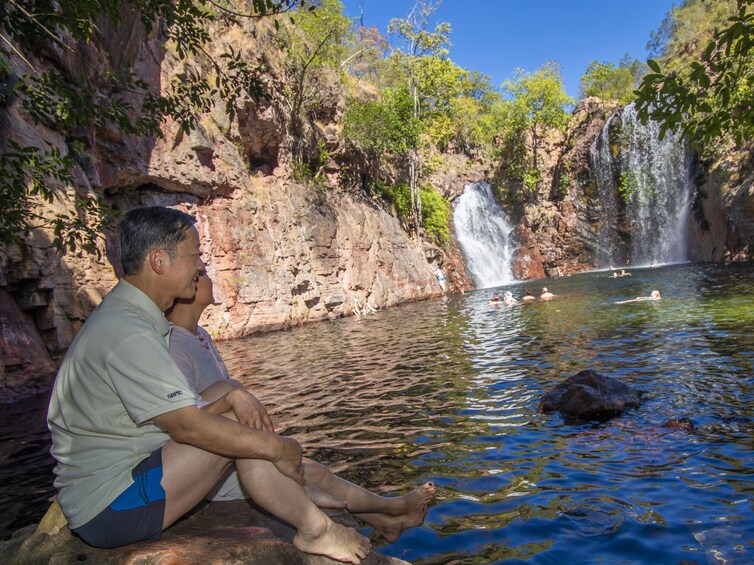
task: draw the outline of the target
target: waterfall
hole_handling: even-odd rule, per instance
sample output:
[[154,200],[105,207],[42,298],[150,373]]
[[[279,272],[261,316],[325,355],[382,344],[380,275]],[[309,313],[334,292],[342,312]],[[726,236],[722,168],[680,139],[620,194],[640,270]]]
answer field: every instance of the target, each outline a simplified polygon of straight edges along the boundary
[[610,125],[616,115],[612,115],[607,121],[600,133],[595,139],[590,149],[593,172],[596,180],[596,209],[590,211],[589,221],[597,223],[597,233],[595,249],[595,264],[599,267],[606,267],[613,264],[624,264],[619,258],[620,244],[616,227],[618,223],[620,197],[615,185],[612,152],[610,141]]
[[507,216],[495,198],[489,184],[483,182],[466,185],[463,193],[456,201],[453,219],[457,240],[464,254],[467,267],[478,289],[498,286],[514,280],[511,269],[512,244],[510,235],[513,228]]
[[659,124],[651,121],[645,125],[640,124],[633,104],[622,109],[618,126],[610,118],[591,148],[591,156],[595,172],[598,199],[597,264],[601,266],[611,263],[621,265],[627,260],[633,265],[641,265],[679,262],[687,259],[690,203],[692,190],[691,157],[679,135],[668,132],[663,140],[659,140]]

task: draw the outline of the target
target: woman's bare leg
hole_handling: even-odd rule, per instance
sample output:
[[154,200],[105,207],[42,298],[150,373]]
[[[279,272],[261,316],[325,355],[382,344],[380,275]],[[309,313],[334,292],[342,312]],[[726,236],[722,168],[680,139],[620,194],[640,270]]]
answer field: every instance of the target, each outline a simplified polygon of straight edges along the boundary
[[397,540],[405,529],[420,526],[423,522],[426,515],[429,502],[434,498],[435,488],[431,482],[421,485],[405,495],[398,497],[382,497],[336,476],[325,466],[308,459],[304,459],[304,476],[307,483],[314,485],[338,499],[346,500],[348,511],[361,520],[375,528],[390,544]]
[[335,475],[325,466],[308,459],[303,460],[305,481],[312,483],[320,489],[336,498],[348,502],[348,511],[355,514],[364,513],[382,513],[394,516],[402,516],[420,511],[434,499],[435,489],[433,483],[424,483],[405,495],[397,497],[384,497],[373,493],[355,484],[340,478]]
[[429,507],[426,506],[413,512],[398,516],[394,516],[382,513],[364,513],[354,514],[354,516],[373,527],[378,532],[390,543],[395,542],[404,530],[422,525]]

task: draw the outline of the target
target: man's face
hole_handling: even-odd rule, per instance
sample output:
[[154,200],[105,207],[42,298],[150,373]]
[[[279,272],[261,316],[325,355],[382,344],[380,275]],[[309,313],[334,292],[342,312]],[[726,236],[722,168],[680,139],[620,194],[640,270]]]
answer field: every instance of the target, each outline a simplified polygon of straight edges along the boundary
[[183,241],[177,246],[175,256],[170,261],[166,273],[168,277],[165,284],[170,284],[176,298],[182,298],[189,299],[194,297],[196,293],[198,278],[203,271],[205,266],[201,258],[199,235],[195,227],[191,227],[187,232]]

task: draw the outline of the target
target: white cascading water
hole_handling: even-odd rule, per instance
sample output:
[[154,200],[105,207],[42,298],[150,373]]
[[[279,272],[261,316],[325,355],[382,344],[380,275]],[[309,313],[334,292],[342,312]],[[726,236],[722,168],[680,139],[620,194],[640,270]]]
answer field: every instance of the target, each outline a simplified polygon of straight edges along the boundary
[[495,198],[489,184],[482,182],[467,185],[462,195],[456,200],[453,219],[457,240],[465,256],[467,268],[473,279],[477,288],[490,288],[514,281],[511,268],[511,259],[513,248],[511,240],[511,233],[513,229],[507,216]]
[[596,181],[596,190],[595,207],[589,220],[597,223],[595,264],[599,267],[605,267],[619,263],[618,259],[620,251],[617,231],[619,204],[619,195],[615,185],[613,173],[613,162],[609,137],[610,126],[615,114],[608,119],[599,135],[595,139],[590,149],[592,170]]
[[625,212],[630,243],[627,255],[632,266],[681,262],[687,260],[690,204],[693,187],[691,157],[679,135],[668,132],[663,140],[659,140],[659,124],[651,121],[644,125],[639,122],[634,105],[629,105],[622,110],[620,132],[617,141],[620,148],[620,155],[615,159],[610,149],[610,131],[612,119],[607,122],[592,147],[591,155],[598,184],[601,223],[598,238],[597,261],[604,267],[605,262],[621,264],[617,251],[620,243],[616,228],[617,213],[616,208],[620,198],[625,199]]

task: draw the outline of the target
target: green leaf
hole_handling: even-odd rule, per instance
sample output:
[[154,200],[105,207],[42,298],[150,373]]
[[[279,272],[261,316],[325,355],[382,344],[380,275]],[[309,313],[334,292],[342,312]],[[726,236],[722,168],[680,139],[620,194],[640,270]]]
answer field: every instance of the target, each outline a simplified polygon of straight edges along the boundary
[[647,59],[647,64],[650,68],[652,70],[656,73],[661,73],[661,69],[659,65],[656,61],[652,59]]

